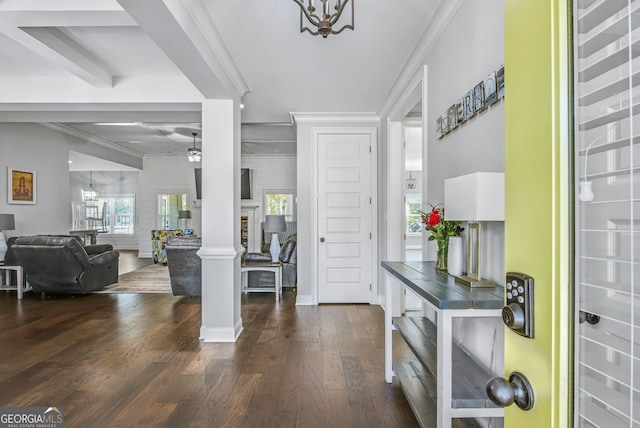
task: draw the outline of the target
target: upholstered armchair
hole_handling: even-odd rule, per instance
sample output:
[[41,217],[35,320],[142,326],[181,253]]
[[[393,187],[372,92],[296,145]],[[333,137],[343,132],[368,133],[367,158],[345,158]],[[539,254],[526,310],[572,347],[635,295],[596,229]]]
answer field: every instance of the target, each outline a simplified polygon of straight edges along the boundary
[[[297,283],[297,233],[289,236],[283,244],[281,248],[279,259],[282,264],[282,286],[295,287]],[[257,271],[248,273],[248,286],[262,286],[264,281],[270,281],[273,285],[273,276],[268,272],[263,272]],[[271,262],[271,256],[269,252],[263,253],[245,253],[244,260],[248,262],[254,261],[266,262]]]
[[167,260],[165,249],[165,245],[168,237],[173,236],[183,236],[184,234],[183,230],[178,229],[176,230],[151,230],[152,257],[153,263],[161,263],[166,266]]
[[19,237],[12,241],[10,249],[7,253],[9,257],[9,263],[18,265],[23,267],[26,278],[34,292],[58,294],[58,293],[77,294],[84,294],[99,290],[118,281],[118,265],[119,253],[108,244],[84,246],[78,236],[59,236],[40,235]]
[[190,236],[168,236],[165,248],[172,292],[174,296],[182,295],[191,296],[201,296],[201,260],[197,253],[201,246],[201,238]]

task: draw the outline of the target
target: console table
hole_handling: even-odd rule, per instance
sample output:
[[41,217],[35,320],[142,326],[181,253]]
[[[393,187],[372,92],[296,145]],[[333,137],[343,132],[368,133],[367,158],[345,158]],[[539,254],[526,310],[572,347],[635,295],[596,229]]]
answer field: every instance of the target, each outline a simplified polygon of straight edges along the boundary
[[[385,380],[391,384],[394,372],[420,425],[431,428],[436,422],[438,428],[452,427],[452,418],[503,417],[504,411],[489,400],[485,392],[485,384],[494,374],[489,373],[452,341],[452,319],[459,317],[490,317],[501,318],[501,309],[504,304],[503,288],[498,286],[491,288],[471,288],[455,283],[454,278],[446,274],[436,272],[434,262],[382,262],[382,268],[403,286],[415,292],[426,305],[436,311],[436,325],[425,317],[391,317],[392,294],[390,285],[386,290],[385,333]],[[392,332],[394,328],[412,351],[418,362],[392,364]]]

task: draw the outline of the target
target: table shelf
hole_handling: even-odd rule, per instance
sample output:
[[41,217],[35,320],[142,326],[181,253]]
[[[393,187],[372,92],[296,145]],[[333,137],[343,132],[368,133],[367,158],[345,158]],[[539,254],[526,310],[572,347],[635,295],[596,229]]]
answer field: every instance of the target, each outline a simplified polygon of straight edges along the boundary
[[[504,288],[497,286],[490,288],[474,289],[456,283],[453,277],[436,271],[434,262],[382,262],[382,268],[403,286],[413,291],[424,303],[436,312],[437,323],[425,317],[392,317],[389,308],[393,307],[391,287],[387,287],[385,308],[385,379],[389,382],[396,376],[420,425],[426,427],[450,428],[455,419],[455,426],[478,426],[474,418],[502,417],[505,411],[491,402],[485,394],[485,383],[493,376],[473,359],[465,350],[453,343],[453,320],[457,318],[501,318],[501,309],[504,303]],[[392,361],[392,332],[394,328],[413,353],[417,361],[408,363]]]

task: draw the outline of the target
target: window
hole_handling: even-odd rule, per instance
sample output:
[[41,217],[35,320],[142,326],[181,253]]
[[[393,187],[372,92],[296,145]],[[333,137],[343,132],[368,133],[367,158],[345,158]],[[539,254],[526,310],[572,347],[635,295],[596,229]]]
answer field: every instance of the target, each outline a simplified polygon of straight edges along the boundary
[[104,214],[107,233],[116,234],[134,234],[135,204],[135,194],[123,194],[121,195],[102,195],[97,198],[98,206],[106,206],[106,211]]
[[158,219],[157,228],[160,229],[167,230],[180,229],[178,215],[180,210],[187,210],[187,193],[171,194],[158,194]]
[[264,215],[285,215],[285,221],[291,221],[295,220],[295,191],[285,190],[282,191],[278,190],[273,191],[264,191]]
[[421,221],[421,216],[420,212],[422,207],[422,194],[406,194],[405,197],[405,206],[406,228],[406,234],[420,234],[423,229],[423,225]]

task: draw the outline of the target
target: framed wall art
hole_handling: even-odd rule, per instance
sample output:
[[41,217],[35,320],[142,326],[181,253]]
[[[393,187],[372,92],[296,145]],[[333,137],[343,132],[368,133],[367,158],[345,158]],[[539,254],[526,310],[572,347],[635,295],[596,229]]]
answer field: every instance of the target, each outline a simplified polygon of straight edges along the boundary
[[449,132],[449,128],[448,115],[446,111],[441,115],[442,120],[441,121],[442,135],[444,135],[448,133]]
[[472,89],[465,94],[464,99],[464,107],[465,119],[467,120],[473,117],[474,113],[473,93]]
[[442,129],[442,117],[440,116],[439,115],[436,119],[436,134],[437,138],[441,138],[443,136]]
[[498,101],[498,98],[496,88],[496,79],[495,72],[491,72],[484,80],[483,87],[484,85],[484,99],[485,105],[490,105]]
[[474,88],[474,112],[479,112],[483,110],[485,106],[484,99],[484,82],[479,82]]
[[464,99],[460,98],[456,104],[457,116],[457,120],[458,124],[463,124],[466,120],[466,118],[464,108]]
[[36,171],[32,171],[24,169],[20,169],[8,167],[8,204],[36,204],[36,191],[37,187],[36,176]]
[[504,80],[504,65],[501,65],[496,71],[496,79],[497,95],[499,99],[503,98],[504,96],[505,83]]
[[455,103],[454,105],[450,106],[447,112],[448,116],[448,121],[449,131],[451,131],[455,129],[458,125],[457,120],[457,111]]

